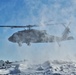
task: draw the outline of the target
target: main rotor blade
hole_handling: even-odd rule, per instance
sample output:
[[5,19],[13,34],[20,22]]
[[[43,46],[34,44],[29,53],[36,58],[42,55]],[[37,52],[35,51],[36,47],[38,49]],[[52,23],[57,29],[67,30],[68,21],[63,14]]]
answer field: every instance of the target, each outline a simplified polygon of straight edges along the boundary
[[53,23],[51,24],[45,24],[48,25],[61,25],[61,24],[65,26],[66,23]]
[[15,28],[27,28],[25,27],[29,28],[33,27],[37,27],[37,25],[32,25],[20,26],[8,26],[10,25],[5,26],[1,25],[0,27],[4,27]]

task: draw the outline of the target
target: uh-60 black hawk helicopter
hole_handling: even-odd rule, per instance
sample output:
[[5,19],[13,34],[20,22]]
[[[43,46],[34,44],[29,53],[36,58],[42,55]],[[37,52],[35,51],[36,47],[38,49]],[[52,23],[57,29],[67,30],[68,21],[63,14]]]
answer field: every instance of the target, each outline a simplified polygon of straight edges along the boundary
[[16,32],[11,36],[8,38],[8,40],[14,43],[18,43],[19,46],[22,46],[22,43],[27,43],[25,44],[30,45],[30,43],[48,43],[57,42],[59,45],[59,42],[67,40],[70,40],[75,39],[71,36],[69,36],[70,30],[68,26],[66,27],[61,37],[56,36],[52,35],[50,35],[45,31],[47,30],[40,30],[32,29],[32,27],[37,27],[37,25],[27,25],[25,26],[0,26],[0,27],[4,27],[15,28],[27,28],[27,29]]

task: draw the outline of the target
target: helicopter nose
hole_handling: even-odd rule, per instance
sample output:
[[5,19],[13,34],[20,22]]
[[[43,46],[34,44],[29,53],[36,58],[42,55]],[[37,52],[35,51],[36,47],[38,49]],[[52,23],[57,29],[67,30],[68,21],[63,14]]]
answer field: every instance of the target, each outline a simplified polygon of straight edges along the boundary
[[8,40],[12,42],[16,42],[13,37],[13,36],[9,37]]
[[12,41],[12,37],[9,37],[8,40],[11,41]]
[[16,42],[16,39],[13,35],[9,37],[8,40],[11,42]]

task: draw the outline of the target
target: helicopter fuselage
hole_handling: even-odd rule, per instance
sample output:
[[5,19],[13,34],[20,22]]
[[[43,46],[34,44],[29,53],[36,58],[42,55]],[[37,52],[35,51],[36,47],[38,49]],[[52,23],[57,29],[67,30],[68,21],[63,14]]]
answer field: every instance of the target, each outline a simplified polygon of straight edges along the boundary
[[[20,47],[22,43],[27,43],[25,44],[30,45],[30,42],[33,43],[46,42],[50,41],[49,40],[48,34],[47,34],[45,30],[36,30],[33,29],[29,30],[25,30],[19,31],[15,33],[7,39],[12,42],[20,44],[19,45]],[[51,39],[51,41],[52,41],[52,40]]]

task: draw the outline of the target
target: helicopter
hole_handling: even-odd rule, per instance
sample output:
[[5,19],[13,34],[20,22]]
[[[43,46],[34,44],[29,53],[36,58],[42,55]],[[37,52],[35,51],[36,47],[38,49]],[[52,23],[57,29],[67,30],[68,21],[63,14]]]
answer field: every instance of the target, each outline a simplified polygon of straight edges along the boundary
[[19,46],[22,46],[22,43],[26,43],[29,47],[30,45],[30,43],[48,43],[57,42],[59,45],[59,42],[67,40],[73,40],[74,39],[73,36],[69,36],[70,31],[69,26],[65,27],[67,26],[63,25],[65,28],[64,32],[63,32],[61,37],[56,36],[52,35],[50,35],[45,31],[47,30],[40,30],[32,29],[32,27],[37,27],[37,25],[33,25],[19,26],[10,26],[6,25],[8,26],[0,26],[0,27],[4,27],[17,28],[28,28],[20,31],[18,31],[16,32],[11,35],[8,39],[9,41],[14,43],[18,43]]

